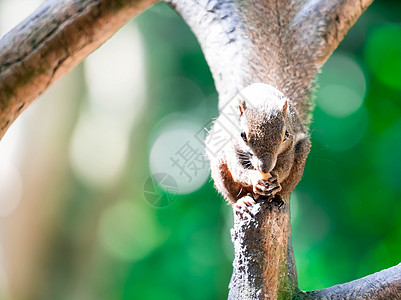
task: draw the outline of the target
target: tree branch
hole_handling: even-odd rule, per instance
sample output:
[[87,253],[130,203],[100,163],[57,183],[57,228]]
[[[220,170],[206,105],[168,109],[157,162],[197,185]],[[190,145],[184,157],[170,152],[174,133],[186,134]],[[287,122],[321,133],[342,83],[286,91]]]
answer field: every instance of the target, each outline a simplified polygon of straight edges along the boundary
[[268,83],[276,87],[295,102],[299,114],[305,122],[309,123],[309,113],[311,105],[309,95],[312,87],[311,83],[323,63],[342,40],[348,30],[356,21],[361,14],[373,0],[363,0],[359,1],[349,0],[307,0],[269,0],[265,1],[255,0],[250,0],[245,3],[238,0],[168,0],[167,2],[184,18],[196,35],[211,69],[220,98],[219,104],[220,108],[243,88],[253,83],[259,82]]
[[[312,61],[320,67],[337,47],[348,31],[355,23],[359,17],[374,0],[345,1],[321,0],[309,0],[302,8],[293,19],[289,25],[288,40],[292,40],[294,47],[292,53],[293,56],[301,56],[306,55],[304,59]],[[313,51],[307,51],[304,49],[297,47],[297,45],[304,45],[309,47]],[[310,53],[314,53],[313,57],[310,57]],[[300,57],[296,60],[302,60]]]
[[74,67],[109,38],[122,26],[141,11],[153,4],[157,0],[84,0],[80,1],[68,0],[48,0],[24,21],[3,37],[0,41],[0,139],[9,126],[24,109],[62,75],[66,73]]
[[306,297],[302,299],[306,299],[361,299],[378,300],[397,299],[401,299],[401,263],[395,266],[365,277],[344,284],[336,285],[332,287],[316,291],[301,293]]
[[[258,203],[250,208],[250,214],[254,217],[244,220],[234,213],[234,226],[231,232],[232,239],[235,251],[235,256],[233,264],[233,275],[229,286],[230,290],[228,299],[232,300],[239,299],[245,299],[249,300],[258,299],[275,299],[279,293],[283,299],[290,299],[296,294],[296,288],[298,284],[290,236],[290,229],[289,206],[279,207],[270,203]],[[285,203],[289,203],[289,199],[285,199]]]

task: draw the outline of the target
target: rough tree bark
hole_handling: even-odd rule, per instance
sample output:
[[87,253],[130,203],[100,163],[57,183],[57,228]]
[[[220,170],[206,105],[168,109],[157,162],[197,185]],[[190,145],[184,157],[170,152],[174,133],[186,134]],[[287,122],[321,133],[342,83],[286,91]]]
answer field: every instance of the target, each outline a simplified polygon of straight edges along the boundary
[[157,1],[152,0],[48,0],[26,19],[3,37],[0,41],[0,139],[7,129],[20,113],[62,75],[68,72],[109,38],[120,28],[136,15]]
[[[198,38],[210,67],[219,93],[221,106],[240,90],[251,83],[264,82],[275,86],[291,99],[305,123],[309,123],[310,95],[313,79],[321,66],[341,41],[346,33],[373,0],[250,0],[245,2],[237,0],[168,0],[169,4],[184,18]],[[46,2],[35,12],[0,41],[0,137],[23,110],[50,85],[94,50],[138,12],[152,4],[154,0],[52,0]],[[297,278],[290,237],[291,228],[290,223],[289,199],[284,199],[285,205],[281,208],[267,204],[257,204],[252,209],[253,218],[246,220],[235,219],[232,236],[235,247],[234,271],[230,286],[229,299],[395,299],[401,297],[401,269],[400,265],[352,282],[318,291],[306,292],[297,290]]]

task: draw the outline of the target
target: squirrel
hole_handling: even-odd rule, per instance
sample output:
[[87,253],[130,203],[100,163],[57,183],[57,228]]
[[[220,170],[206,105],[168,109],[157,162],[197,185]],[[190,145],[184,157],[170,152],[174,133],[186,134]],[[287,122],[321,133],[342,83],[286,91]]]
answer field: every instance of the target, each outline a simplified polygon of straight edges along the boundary
[[206,138],[206,151],[211,165],[211,174],[216,188],[230,204],[234,204],[237,211],[248,211],[246,206],[251,206],[255,200],[264,200],[277,202],[280,206],[284,204],[283,200],[288,196],[301,179],[306,159],[311,146],[307,128],[302,122],[290,100],[274,87],[268,84],[256,83],[244,88],[221,111],[220,115],[215,121]]

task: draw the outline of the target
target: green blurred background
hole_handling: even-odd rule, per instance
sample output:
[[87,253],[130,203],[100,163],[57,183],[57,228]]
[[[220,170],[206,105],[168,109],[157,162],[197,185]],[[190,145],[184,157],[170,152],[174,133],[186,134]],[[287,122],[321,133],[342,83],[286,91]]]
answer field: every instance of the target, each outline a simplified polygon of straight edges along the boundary
[[[230,239],[232,211],[215,191],[203,158],[201,138],[211,119],[217,116],[217,96],[211,75],[196,39],[183,20],[162,2],[136,18],[74,70],[55,84],[16,121],[0,144],[0,299],[226,299],[232,268],[233,251]],[[313,147],[308,159],[303,179],[292,196],[292,234],[300,288],[305,290],[318,289],[355,279],[394,265],[401,261],[401,104],[401,3],[397,1],[376,1],[359,20],[324,67],[317,81],[316,106],[311,130]],[[41,1],[25,0],[0,0],[0,31],[6,32],[39,5]],[[151,174],[170,174],[169,180],[154,184]],[[186,169],[177,167],[187,162]],[[185,160],[191,154],[191,163]]]

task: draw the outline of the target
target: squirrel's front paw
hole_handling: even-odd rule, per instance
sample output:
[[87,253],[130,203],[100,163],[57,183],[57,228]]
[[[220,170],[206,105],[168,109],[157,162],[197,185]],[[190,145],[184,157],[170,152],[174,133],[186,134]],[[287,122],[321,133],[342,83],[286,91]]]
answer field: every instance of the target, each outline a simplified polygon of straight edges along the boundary
[[258,180],[253,186],[253,192],[256,194],[264,196],[273,196],[281,190],[281,185],[280,185],[276,176],[272,175],[269,179],[266,180],[262,179]]
[[249,217],[247,216],[252,216],[251,211],[250,213],[249,208],[253,206],[256,202],[255,201],[252,197],[248,196],[244,197],[243,197],[236,202],[233,206],[235,214],[241,218],[242,219],[246,219]]

